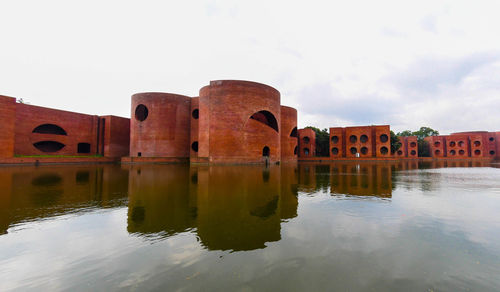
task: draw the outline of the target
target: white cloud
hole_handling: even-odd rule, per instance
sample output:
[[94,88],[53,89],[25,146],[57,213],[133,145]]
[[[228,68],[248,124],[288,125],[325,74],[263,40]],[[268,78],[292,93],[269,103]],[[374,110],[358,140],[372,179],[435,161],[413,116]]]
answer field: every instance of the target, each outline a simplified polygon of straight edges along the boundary
[[[105,1],[92,0],[79,3],[51,0],[50,1],[6,1],[1,3],[0,34],[0,93],[20,97],[33,104],[96,114],[130,115],[130,95],[143,91],[163,91],[196,96],[200,87],[215,79],[243,79],[266,83],[281,91],[283,104],[297,107],[299,111],[299,126],[313,125],[325,127],[388,123],[396,130],[413,129],[426,125],[444,132],[467,130],[499,130],[500,117],[492,111],[500,105],[498,63],[500,48],[500,20],[497,16],[498,6],[497,1],[426,1],[412,2],[391,0],[381,1],[225,1]],[[461,115],[456,119],[450,117],[458,111]]]

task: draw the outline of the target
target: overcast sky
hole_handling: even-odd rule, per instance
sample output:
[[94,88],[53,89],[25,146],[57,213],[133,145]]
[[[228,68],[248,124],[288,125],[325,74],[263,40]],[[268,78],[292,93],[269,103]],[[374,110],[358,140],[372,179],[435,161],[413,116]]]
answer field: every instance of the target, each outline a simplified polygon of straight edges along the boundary
[[310,1],[180,1],[100,1],[2,0],[0,4],[0,94],[21,98],[32,104],[92,114],[109,114],[130,117],[130,96],[135,92],[158,91],[197,96],[199,89],[211,80],[226,79],[250,80],[271,85],[281,92],[282,104],[296,107],[299,112],[299,127],[311,125],[323,128],[328,127],[379,124],[390,124],[394,131],[430,126],[444,134],[455,131],[476,130],[500,130],[500,1],[402,1]]

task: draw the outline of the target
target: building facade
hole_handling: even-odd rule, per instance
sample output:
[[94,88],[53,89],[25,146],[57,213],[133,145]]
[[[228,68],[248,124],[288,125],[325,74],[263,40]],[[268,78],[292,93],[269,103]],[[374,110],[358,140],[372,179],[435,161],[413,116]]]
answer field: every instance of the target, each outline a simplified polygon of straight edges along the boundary
[[74,156],[89,156],[120,157],[128,155],[130,134],[129,129],[130,120],[122,117],[89,115],[19,103],[12,97],[0,96],[0,120],[3,124],[0,136],[0,157],[7,158],[18,156],[36,156],[51,155]]

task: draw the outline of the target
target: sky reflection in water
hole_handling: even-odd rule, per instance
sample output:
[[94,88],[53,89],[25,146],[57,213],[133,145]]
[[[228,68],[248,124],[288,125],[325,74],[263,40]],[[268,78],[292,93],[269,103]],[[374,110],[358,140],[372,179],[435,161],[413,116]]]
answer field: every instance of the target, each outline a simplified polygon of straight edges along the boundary
[[278,290],[389,290],[494,290],[500,286],[500,169],[492,165],[478,162],[404,163],[399,164],[367,163],[281,165],[267,168],[260,166],[204,166],[172,165],[17,167],[0,168],[0,290],[93,290],[149,290],[162,289],[217,290],[221,289]]

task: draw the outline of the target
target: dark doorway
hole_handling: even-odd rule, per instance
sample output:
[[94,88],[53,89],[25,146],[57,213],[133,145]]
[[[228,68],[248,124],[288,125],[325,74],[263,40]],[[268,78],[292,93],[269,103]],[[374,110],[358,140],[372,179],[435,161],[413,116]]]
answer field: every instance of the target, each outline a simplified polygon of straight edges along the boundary
[[80,153],[90,153],[90,151],[91,147],[89,143],[78,143],[77,148],[77,152]]
[[191,147],[193,151],[198,152],[198,142],[196,141],[192,143]]
[[266,145],[263,149],[262,154],[262,156],[267,157],[271,156],[270,155],[270,148],[267,146]]

